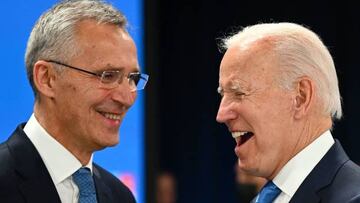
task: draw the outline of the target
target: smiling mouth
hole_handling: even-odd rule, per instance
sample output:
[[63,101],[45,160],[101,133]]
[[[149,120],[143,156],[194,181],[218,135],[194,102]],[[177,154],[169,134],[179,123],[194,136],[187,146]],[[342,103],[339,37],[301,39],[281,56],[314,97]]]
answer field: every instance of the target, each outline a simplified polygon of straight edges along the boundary
[[117,114],[105,112],[100,112],[105,118],[113,120],[121,120],[121,114]]
[[249,132],[243,131],[244,132],[238,131],[240,132],[232,132],[232,137],[236,139],[237,145],[239,146],[243,144],[249,140],[254,134],[253,132]]

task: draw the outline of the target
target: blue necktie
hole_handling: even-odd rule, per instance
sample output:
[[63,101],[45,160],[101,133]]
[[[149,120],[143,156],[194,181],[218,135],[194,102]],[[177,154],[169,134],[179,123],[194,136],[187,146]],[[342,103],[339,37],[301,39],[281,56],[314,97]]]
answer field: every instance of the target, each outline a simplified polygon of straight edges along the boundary
[[78,170],[72,175],[73,179],[73,180],[78,187],[79,189],[79,199],[78,203],[97,203],[95,186],[94,183],[91,173],[91,171],[87,168],[81,168]]
[[272,203],[280,193],[281,191],[272,181],[268,181],[264,187],[261,190],[256,200],[256,203]]

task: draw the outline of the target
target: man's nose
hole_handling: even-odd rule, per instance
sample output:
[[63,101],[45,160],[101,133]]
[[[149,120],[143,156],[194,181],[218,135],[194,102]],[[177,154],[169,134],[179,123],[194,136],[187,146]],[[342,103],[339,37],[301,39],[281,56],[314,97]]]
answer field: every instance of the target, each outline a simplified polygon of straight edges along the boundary
[[136,91],[131,90],[129,84],[121,84],[113,90],[112,97],[113,100],[118,102],[120,103],[128,108],[132,106],[137,96],[137,91],[135,90]]
[[232,104],[225,101],[224,98],[221,101],[218,111],[217,116],[216,118],[217,122],[222,123],[226,123],[228,121],[236,118],[236,114],[233,108],[233,106]]

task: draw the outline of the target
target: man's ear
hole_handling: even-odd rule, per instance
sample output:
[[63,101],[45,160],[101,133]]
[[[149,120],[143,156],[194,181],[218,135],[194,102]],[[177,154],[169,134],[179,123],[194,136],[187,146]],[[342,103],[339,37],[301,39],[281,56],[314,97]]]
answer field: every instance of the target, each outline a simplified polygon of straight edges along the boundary
[[54,84],[56,77],[56,73],[54,69],[50,63],[45,61],[38,61],[34,64],[33,73],[33,77],[34,83],[39,93],[40,94],[44,95],[47,97],[53,98],[55,94],[54,91]]
[[295,87],[296,87],[296,95],[294,103],[295,109],[295,119],[299,119],[303,117],[307,114],[308,114],[311,106],[313,105],[315,96],[315,84],[310,78],[306,77],[299,78]]

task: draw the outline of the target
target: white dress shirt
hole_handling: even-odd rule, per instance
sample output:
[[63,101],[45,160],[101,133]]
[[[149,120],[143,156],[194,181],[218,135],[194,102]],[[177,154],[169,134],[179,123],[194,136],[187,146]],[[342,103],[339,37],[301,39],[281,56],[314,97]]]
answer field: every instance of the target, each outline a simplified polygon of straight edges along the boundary
[[291,199],[301,184],[331,147],[335,143],[330,131],[326,131],[309,145],[301,151],[289,161],[287,163],[280,171],[273,180],[276,186],[282,190],[279,196],[275,199],[274,203],[288,203]]
[[[60,197],[62,203],[78,203],[78,193],[79,193],[77,185],[73,182],[72,178],[72,174],[83,166],[78,159],[70,152],[63,146],[52,137],[46,131],[39,123],[33,113],[32,115],[27,123],[24,128],[24,131],[34,145],[41,157],[50,175],[58,193]],[[89,162],[86,166],[92,171],[92,155]]]

